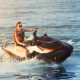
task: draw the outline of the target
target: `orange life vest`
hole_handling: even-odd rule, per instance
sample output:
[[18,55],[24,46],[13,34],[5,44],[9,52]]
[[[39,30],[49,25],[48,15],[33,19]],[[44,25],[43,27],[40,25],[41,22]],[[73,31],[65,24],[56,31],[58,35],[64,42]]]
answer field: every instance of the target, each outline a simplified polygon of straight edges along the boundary
[[[24,37],[25,37],[24,31],[15,31],[14,37],[14,43],[18,44],[16,41],[16,39],[17,37],[17,39],[19,42],[23,42],[24,41]],[[16,37],[15,39],[15,35]]]

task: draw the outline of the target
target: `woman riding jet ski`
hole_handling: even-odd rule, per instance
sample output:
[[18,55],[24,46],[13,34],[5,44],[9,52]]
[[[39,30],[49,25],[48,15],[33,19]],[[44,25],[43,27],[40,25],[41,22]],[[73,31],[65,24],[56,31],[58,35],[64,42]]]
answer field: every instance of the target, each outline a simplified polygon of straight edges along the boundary
[[[19,26],[17,28],[20,30],[20,29],[22,30],[15,33],[16,35],[17,33],[16,37],[14,34],[14,39],[15,44],[10,44],[4,47],[3,45],[2,49],[6,51],[10,57],[14,57],[19,60],[20,60],[24,59],[23,60],[28,58],[29,59],[36,57],[37,59],[46,61],[47,62],[53,62],[60,63],[62,62],[70,56],[72,51],[73,51],[73,47],[67,43],[63,42],[60,41],[53,38],[47,36],[47,34],[42,35],[44,36],[39,37],[38,38],[36,34],[37,30],[38,29],[32,30],[33,32],[34,30],[33,34],[34,38],[32,40],[28,40],[25,44],[23,41],[24,41],[24,31],[27,31],[23,29],[22,28],[21,23],[16,24]],[[15,38],[18,36],[18,39]],[[29,31],[30,32],[32,31],[31,30]],[[21,36],[22,38],[22,39],[20,38]],[[17,40],[19,41],[16,41]]]

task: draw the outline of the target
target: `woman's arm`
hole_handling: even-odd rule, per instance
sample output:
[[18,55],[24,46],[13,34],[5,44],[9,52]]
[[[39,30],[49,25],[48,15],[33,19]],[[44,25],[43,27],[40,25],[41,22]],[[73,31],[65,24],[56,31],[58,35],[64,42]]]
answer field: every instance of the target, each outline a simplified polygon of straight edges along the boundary
[[33,29],[23,29],[24,32],[33,32],[35,30]]

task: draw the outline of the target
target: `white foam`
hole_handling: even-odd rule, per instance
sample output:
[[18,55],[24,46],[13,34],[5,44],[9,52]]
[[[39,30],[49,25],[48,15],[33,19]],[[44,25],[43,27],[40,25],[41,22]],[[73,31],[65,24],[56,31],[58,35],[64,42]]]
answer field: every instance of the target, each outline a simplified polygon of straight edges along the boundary
[[75,43],[71,40],[67,41],[68,44],[73,45]]

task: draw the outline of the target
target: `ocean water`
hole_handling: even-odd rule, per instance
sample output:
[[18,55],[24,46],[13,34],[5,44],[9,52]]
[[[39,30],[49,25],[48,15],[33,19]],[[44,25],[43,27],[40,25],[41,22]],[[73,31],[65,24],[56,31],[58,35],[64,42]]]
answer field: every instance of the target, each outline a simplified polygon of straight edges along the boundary
[[[80,1],[78,0],[0,0],[0,47],[7,41],[12,42],[13,42],[13,32],[15,29],[15,25],[17,21],[21,21],[25,29],[26,28],[33,28],[34,26],[38,27],[38,31],[37,35],[40,36],[46,33],[50,36],[52,37],[68,43],[74,46],[74,50],[72,54],[66,61],[61,64],[51,63],[53,64],[48,64],[43,61],[40,61],[35,58],[33,59],[20,62],[13,61],[9,60],[3,61],[5,62],[0,62],[0,80],[79,80],[80,78],[80,40]],[[4,54],[4,52],[0,49],[0,55]],[[31,33],[26,33],[26,37],[27,36],[31,35]]]

